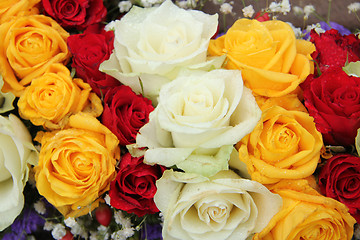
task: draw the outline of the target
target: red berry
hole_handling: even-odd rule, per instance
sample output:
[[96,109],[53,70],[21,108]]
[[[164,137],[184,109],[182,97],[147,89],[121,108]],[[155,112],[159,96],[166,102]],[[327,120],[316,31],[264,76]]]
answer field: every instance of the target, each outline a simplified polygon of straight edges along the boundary
[[104,226],[108,226],[110,223],[112,219],[112,215],[113,215],[112,211],[108,205],[102,204],[95,210],[95,214],[96,218],[99,223],[100,224]]
[[270,20],[270,17],[268,13],[267,12],[263,12],[261,11],[257,13],[256,14],[254,18],[255,19],[261,22],[267,21]]
[[63,240],[73,240],[73,234],[68,230],[67,229],[66,235],[62,238],[60,239]]

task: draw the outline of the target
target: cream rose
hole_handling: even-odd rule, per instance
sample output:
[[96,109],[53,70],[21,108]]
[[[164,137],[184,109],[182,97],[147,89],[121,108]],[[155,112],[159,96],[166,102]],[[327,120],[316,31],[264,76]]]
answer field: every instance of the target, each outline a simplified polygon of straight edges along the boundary
[[24,204],[23,190],[27,181],[29,172],[28,163],[36,166],[38,159],[38,154],[34,146],[33,146],[31,137],[27,129],[21,121],[14,115],[9,115],[8,118],[0,116],[0,197],[0,232],[10,225],[11,225],[14,220],[22,211]]
[[99,66],[101,70],[114,77],[124,84],[129,86],[137,93],[144,93],[144,95],[155,100],[161,86],[175,78],[180,68],[185,67],[199,69],[210,69],[214,67],[218,68],[223,64],[224,57],[214,59],[207,62],[207,50],[211,37],[216,33],[218,22],[218,15],[209,15],[199,11],[191,10],[187,11],[176,6],[169,0],[157,7],[149,8],[142,8],[134,6],[126,15],[119,20],[111,23],[108,27],[114,30],[115,35],[114,44],[114,51],[109,60],[104,62]]
[[245,240],[249,236],[254,233],[262,231],[266,226],[270,220],[280,209],[282,205],[282,200],[280,196],[272,193],[265,187],[257,182],[245,179],[241,179],[237,174],[229,170],[220,172],[211,178],[207,178],[194,174],[175,172],[172,170],[166,170],[161,178],[157,182],[157,192],[154,197],[155,203],[164,216],[163,235],[163,239],[205,239],[209,240],[228,239]]
[[[180,74],[175,80],[163,86],[160,92],[158,105],[149,117],[149,122],[141,128],[136,141],[138,147],[149,147],[145,154],[144,161],[149,164],[160,164],[168,167],[175,165],[188,172],[190,170],[181,166],[184,161],[188,161],[192,155],[197,155],[193,159],[193,163],[204,161],[202,165],[206,166],[209,160],[208,155],[215,156],[226,152],[229,157],[232,150],[231,146],[239,141],[255,127],[261,116],[261,112],[250,90],[243,86],[241,75],[239,70],[225,70],[219,69],[208,72],[202,71],[191,71]],[[223,155],[218,159],[224,159]]]

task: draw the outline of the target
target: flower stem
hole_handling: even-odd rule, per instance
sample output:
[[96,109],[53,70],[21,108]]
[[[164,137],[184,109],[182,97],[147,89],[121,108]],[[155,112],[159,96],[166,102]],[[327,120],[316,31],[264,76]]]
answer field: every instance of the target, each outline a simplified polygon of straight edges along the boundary
[[326,21],[329,26],[330,24],[330,20],[331,10],[331,6],[332,0],[328,0],[328,5],[327,20]]
[[223,22],[224,32],[225,34],[227,29],[226,22],[226,14],[223,14]]
[[327,22],[326,19],[321,16],[315,11],[314,11],[311,13],[315,15],[315,17],[316,17],[321,21]]
[[357,20],[360,22],[360,19],[358,14],[356,13],[358,12],[354,12],[355,15]]

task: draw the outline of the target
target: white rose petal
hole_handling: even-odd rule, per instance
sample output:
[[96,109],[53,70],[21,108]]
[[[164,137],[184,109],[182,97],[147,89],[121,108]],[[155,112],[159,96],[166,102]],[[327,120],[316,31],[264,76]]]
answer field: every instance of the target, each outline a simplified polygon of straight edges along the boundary
[[[209,158],[220,159],[216,157],[221,146],[232,145],[238,142],[254,128],[261,116],[261,112],[250,90],[244,87],[240,70],[225,70],[219,69],[208,72],[200,71],[184,72],[171,82],[163,86],[160,92],[158,105],[149,117],[149,122],[141,128],[136,141],[138,147],[145,147],[149,148],[145,153],[144,161],[149,164],[160,164],[168,167],[175,165],[181,166],[183,161],[187,161],[186,165],[191,166],[190,155],[197,155],[193,160],[199,159],[197,165],[201,162],[206,166]],[[229,159],[231,150],[226,158],[221,154],[220,160]],[[219,161],[219,166],[224,166],[223,162]]]
[[11,115],[7,118],[0,115],[0,196],[7,196],[0,198],[0,231],[1,231],[10,225],[23,209],[24,201],[23,190],[28,179],[29,169],[27,164],[37,165],[38,153],[32,143],[31,137],[27,129],[21,121],[15,115]]
[[254,181],[242,179],[233,172],[228,170],[220,172],[212,178],[206,178],[192,174],[176,172],[172,170],[166,170],[161,178],[156,183],[158,190],[154,197],[155,203],[164,216],[163,235],[164,239],[229,239],[244,240],[253,233],[261,231],[282,206],[282,200],[280,196],[272,193],[265,187],[259,183]]
[[210,39],[215,33],[217,29],[218,19],[218,15],[209,15],[199,11],[182,9],[173,4],[171,0],[167,0],[158,7],[144,8],[133,6],[131,10],[120,20],[115,21],[111,26],[114,30],[115,35],[114,44],[114,51],[108,60],[103,62],[100,66],[100,70],[116,78],[124,84],[129,86],[137,93],[143,93],[152,100],[156,101],[156,97],[162,85],[170,81],[176,77],[181,68],[188,68],[201,63],[206,63],[204,66],[208,69],[214,67],[219,68],[223,61],[208,61],[207,56],[207,50]]

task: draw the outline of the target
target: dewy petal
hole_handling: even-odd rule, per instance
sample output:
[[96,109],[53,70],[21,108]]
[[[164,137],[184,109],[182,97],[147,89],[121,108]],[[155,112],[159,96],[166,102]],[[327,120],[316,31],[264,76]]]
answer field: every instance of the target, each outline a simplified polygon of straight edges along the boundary
[[9,226],[20,213],[23,208],[24,202],[23,190],[27,180],[29,171],[28,164],[36,164],[38,157],[36,149],[32,144],[31,137],[28,131],[21,121],[16,116],[11,114],[8,118],[0,116],[0,143],[1,148],[0,152],[1,156],[0,166],[1,168],[0,172],[2,173],[0,184],[0,195],[5,197],[0,198],[0,204],[1,208],[0,213],[0,231]]
[[[0,211],[1,216],[3,216],[0,219],[0,231],[2,231],[10,225],[12,224],[15,219],[21,212],[23,208],[24,204],[24,196],[21,194],[20,193],[18,200],[14,202],[12,207],[6,210],[2,211]],[[2,196],[10,196],[8,195],[9,193],[7,192],[5,193],[1,193]],[[14,201],[14,199],[10,198],[8,199]],[[1,183],[1,187],[0,189],[4,188],[3,187]],[[7,195],[2,195],[5,194]]]
[[[208,71],[212,68],[219,68],[223,62],[224,56],[215,60],[212,58],[207,59],[207,50],[211,37],[216,33],[218,22],[218,14],[212,15],[206,14],[200,11],[190,10],[185,10],[178,7],[169,0],[167,0],[158,7],[148,8],[141,8],[134,6],[122,19],[111,23],[115,33],[114,46],[114,50],[109,59],[103,62],[100,66],[100,70],[118,79],[120,82],[133,88],[136,93],[142,93],[147,97],[156,102],[156,98],[162,85],[174,79],[182,68],[202,69]],[[139,87],[136,76],[144,80],[143,89]],[[145,83],[144,74],[149,75],[150,83]],[[167,18],[167,22],[162,20]],[[134,89],[132,85],[136,85]]]
[[[193,71],[184,72],[176,79],[162,87],[159,96],[159,104],[149,116],[149,122],[140,129],[136,142],[139,147],[145,147],[149,148],[145,154],[144,161],[150,164],[160,164],[168,167],[179,164],[190,156],[195,149],[208,149],[208,153],[200,161],[195,156],[191,159],[202,162],[209,162],[215,150],[224,145],[232,145],[238,142],[254,128],[261,116],[261,112],[250,90],[243,86],[241,79],[241,72],[237,70],[222,70],[218,69],[209,72]],[[215,174],[215,170],[220,166],[216,163],[212,170],[208,169],[203,173],[208,176]],[[193,113],[188,107],[185,111],[186,105],[197,105]],[[189,161],[181,167],[191,166]],[[222,159],[228,161],[230,154]],[[198,108],[201,109],[201,116],[198,116]]]

